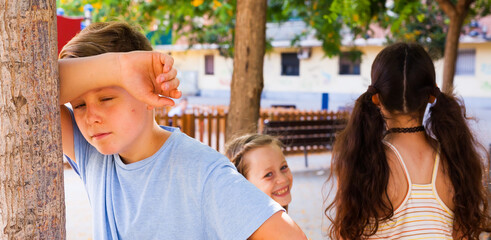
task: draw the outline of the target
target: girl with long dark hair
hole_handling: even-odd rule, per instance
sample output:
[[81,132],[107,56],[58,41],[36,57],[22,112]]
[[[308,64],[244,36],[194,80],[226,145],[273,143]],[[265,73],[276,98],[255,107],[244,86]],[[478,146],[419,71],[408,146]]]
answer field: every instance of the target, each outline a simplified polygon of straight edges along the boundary
[[[332,223],[329,232],[330,237],[334,239],[399,239],[440,238],[477,239],[483,230],[487,230],[489,219],[487,200],[487,193],[483,185],[484,171],[476,140],[466,122],[465,109],[452,95],[441,92],[436,85],[434,65],[424,48],[416,44],[398,43],[387,47],[378,54],[372,65],[371,84],[366,92],[357,99],[347,127],[338,135],[333,152],[332,173],[337,179],[337,191],[333,202],[326,208],[325,213]],[[429,115],[423,127],[424,114],[428,103],[433,103],[429,110]]]

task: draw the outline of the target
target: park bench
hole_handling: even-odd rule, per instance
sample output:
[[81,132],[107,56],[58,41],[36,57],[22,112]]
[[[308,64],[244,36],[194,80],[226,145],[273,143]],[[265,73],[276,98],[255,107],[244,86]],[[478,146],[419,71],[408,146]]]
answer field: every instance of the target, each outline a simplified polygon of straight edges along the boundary
[[286,104],[275,104],[271,105],[272,108],[276,108],[291,109],[296,109],[296,105]]
[[335,139],[335,134],[339,131],[345,128],[347,122],[347,118],[337,118],[335,119],[325,119],[303,120],[295,120],[277,121],[265,120],[264,123],[263,133],[277,137],[285,146],[285,151],[292,151],[302,148],[305,156],[305,166],[308,167],[308,148],[316,147],[331,150]]

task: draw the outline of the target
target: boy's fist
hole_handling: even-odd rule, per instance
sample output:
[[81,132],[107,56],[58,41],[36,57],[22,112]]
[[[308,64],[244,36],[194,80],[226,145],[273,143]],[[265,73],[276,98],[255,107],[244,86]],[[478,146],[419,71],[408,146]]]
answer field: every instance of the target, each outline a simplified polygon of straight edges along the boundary
[[177,72],[173,67],[174,59],[170,56],[159,52],[139,51],[119,54],[120,78],[121,85],[131,94],[136,98],[152,107],[160,107],[168,105],[174,105],[174,101],[168,98],[179,98],[182,94],[177,88],[179,85],[179,79],[176,78]]

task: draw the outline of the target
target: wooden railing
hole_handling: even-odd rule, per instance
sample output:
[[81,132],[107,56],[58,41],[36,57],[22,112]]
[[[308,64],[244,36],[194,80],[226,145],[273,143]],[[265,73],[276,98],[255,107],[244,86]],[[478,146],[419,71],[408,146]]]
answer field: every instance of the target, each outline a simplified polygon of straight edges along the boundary
[[[159,125],[180,127],[182,132],[217,150],[223,152],[225,141],[225,134],[226,118],[228,106],[199,106],[187,111],[185,115],[179,116],[168,117],[167,113],[169,109],[156,109],[156,119]],[[292,109],[272,108],[261,109],[258,125],[258,132],[262,132],[264,127],[264,120],[270,120],[279,121],[283,120],[287,121],[296,120],[335,119],[342,118],[348,118],[348,112],[316,111],[305,111]]]

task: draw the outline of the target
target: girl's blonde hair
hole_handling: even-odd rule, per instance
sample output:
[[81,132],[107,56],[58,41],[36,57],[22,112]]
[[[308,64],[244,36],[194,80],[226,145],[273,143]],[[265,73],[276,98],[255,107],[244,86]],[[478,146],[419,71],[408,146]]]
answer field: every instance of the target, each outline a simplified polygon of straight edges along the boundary
[[243,160],[243,156],[248,152],[254,149],[272,144],[281,148],[283,147],[282,142],[276,138],[269,135],[257,134],[249,134],[236,138],[230,141],[226,146],[226,155],[236,167],[239,173],[240,173],[247,178],[248,168],[247,164]]

